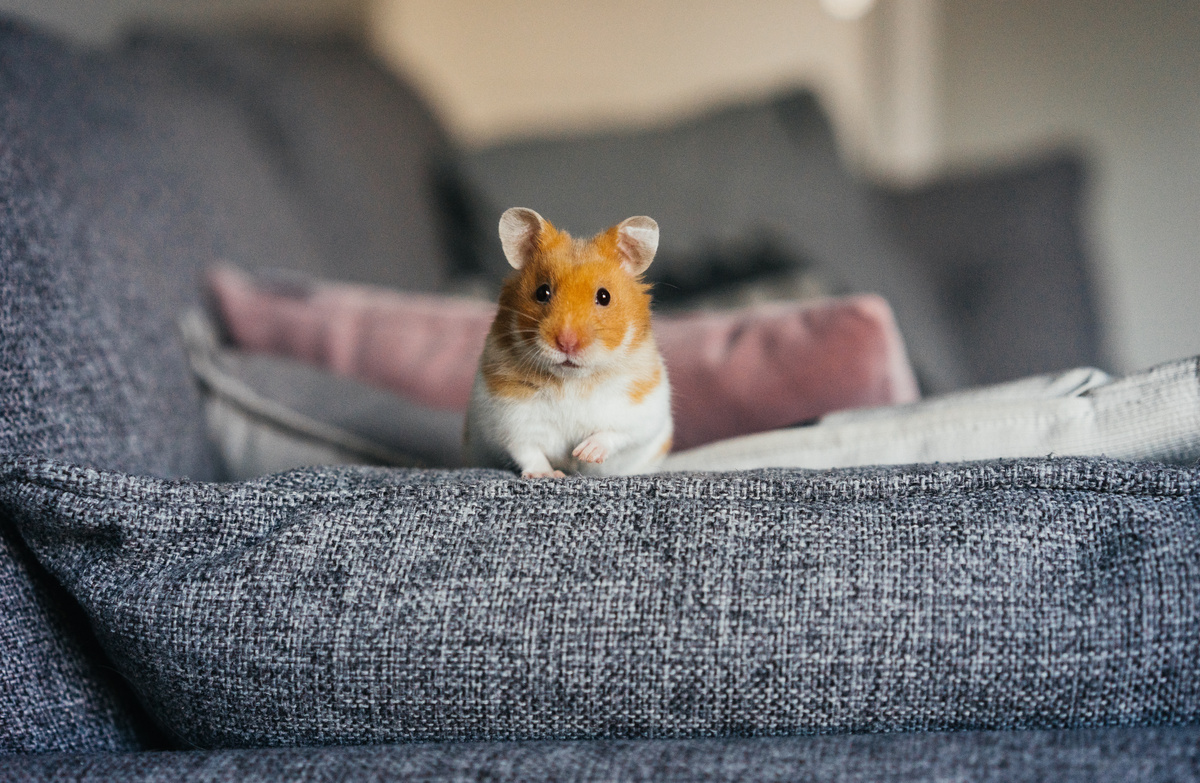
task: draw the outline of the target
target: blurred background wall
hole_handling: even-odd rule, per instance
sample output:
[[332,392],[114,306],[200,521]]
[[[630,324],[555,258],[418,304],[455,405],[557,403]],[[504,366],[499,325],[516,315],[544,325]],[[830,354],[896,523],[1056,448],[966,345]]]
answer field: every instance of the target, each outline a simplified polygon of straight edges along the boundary
[[194,27],[268,26],[307,30],[350,29],[364,34],[384,61],[406,70],[423,88],[461,142],[475,146],[523,135],[660,122],[712,105],[799,83],[814,87],[828,105],[847,159],[863,177],[916,184],[944,173],[994,165],[1064,144],[1085,152],[1092,166],[1088,218],[1108,340],[1116,369],[1125,371],[1200,351],[1200,66],[1200,4],[1192,0],[1057,0],[1052,3],[1027,0],[834,0],[595,0],[585,3],[514,0],[0,0],[1,8],[97,44],[115,40],[127,25],[146,22]]

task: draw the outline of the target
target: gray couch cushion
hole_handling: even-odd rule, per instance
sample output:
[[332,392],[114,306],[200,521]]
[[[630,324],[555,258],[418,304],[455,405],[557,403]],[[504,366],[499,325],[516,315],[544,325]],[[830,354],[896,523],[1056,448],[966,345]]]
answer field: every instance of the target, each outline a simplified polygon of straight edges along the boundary
[[[259,36],[179,36],[146,32],[133,38],[126,54],[162,92],[161,113],[171,112],[170,101],[182,99],[210,140],[189,139],[189,148],[212,149],[211,158],[188,173],[192,183],[216,189],[228,200],[250,208],[250,214],[230,216],[252,241],[304,244],[305,252],[290,256],[267,247],[267,258],[225,258],[230,262],[252,268],[280,266],[317,275],[417,290],[432,290],[444,284],[450,263],[443,209],[454,176],[451,149],[445,131],[412,87],[379,67],[360,46],[350,41]],[[251,203],[245,188],[269,184],[256,200],[283,209],[296,224],[294,237],[282,237],[279,217],[264,222],[255,215],[264,205]],[[248,172],[220,153],[231,141],[235,150],[250,143],[253,155]]]
[[[7,23],[0,23],[0,453],[34,452],[87,464],[150,474],[216,476],[203,431],[200,402],[166,312],[142,283],[128,258],[112,253],[121,241],[98,216],[130,191],[108,191],[89,177],[98,149],[89,145],[102,128],[125,129],[129,114],[102,87],[111,74],[102,58],[81,55]],[[19,541],[6,513],[0,515],[0,751],[111,750],[139,748],[138,720],[119,679],[105,666],[76,606],[51,581]],[[128,163],[128,157],[109,162],[116,168]]]
[[[164,189],[141,162],[155,150],[132,143],[149,135],[138,117],[136,103],[120,93],[120,81],[108,60],[64,50],[52,41],[6,25],[0,28],[0,92],[5,102],[0,117],[0,204],[5,205],[0,225],[0,373],[0,452],[34,452],[86,464],[162,476],[216,477],[215,466],[204,435],[201,403],[175,330],[171,305],[183,295],[165,297],[165,279],[187,272],[169,253],[147,253],[153,230],[174,218],[176,228],[189,219],[141,198]],[[148,286],[145,279],[151,266],[162,266]],[[169,236],[181,244],[194,236]]]
[[[324,271],[332,266],[430,287],[444,275],[434,204],[443,141],[436,123],[413,94],[388,79],[351,46],[243,40],[144,43],[121,53],[85,53],[11,23],[0,21],[0,453],[27,452],[144,475],[218,478],[219,466],[205,435],[203,409],[174,330],[175,315],[198,302],[198,274],[215,262]],[[138,720],[117,703],[120,684],[107,674],[103,657],[88,660],[89,637],[74,608],[46,579],[0,515],[6,546],[0,554],[0,602],[0,750],[111,749],[137,746],[128,728]]]
[[683,740],[495,743],[420,743],[384,746],[202,751],[167,753],[69,755],[48,754],[11,760],[12,774],[40,780],[172,782],[180,781],[381,780],[499,783],[506,781],[624,781],[628,782],[723,781],[734,783],[825,781],[884,783],[891,781],[971,781],[1005,783],[1096,783],[1139,780],[1172,781],[1194,780],[1200,767],[1200,727],[1024,732],[973,732]]
[[0,505],[15,518],[28,544],[83,605],[103,645],[150,711],[179,740],[201,746],[378,743],[407,740],[649,738],[987,728],[1042,728],[1190,722],[1200,716],[1200,471],[1156,465],[1068,459],[808,473],[780,470],[727,474],[529,481],[496,471],[432,472],[362,468],[300,471],[240,484],[174,482],[92,470],[38,458],[0,462]]

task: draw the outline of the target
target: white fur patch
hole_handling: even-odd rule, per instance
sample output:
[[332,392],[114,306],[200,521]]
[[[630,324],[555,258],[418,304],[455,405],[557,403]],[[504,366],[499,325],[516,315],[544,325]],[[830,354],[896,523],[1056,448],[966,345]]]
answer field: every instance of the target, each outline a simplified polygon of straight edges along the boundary
[[[669,382],[653,344],[647,341],[638,352],[649,351],[650,355],[636,357],[643,361],[630,361],[628,365],[641,369],[659,363],[662,381],[636,406],[629,399],[629,388],[644,372],[615,373],[597,384],[585,378],[567,378],[560,387],[548,386],[523,401],[492,395],[480,373],[475,380],[467,423],[468,455],[474,465],[510,468],[515,462],[522,471],[545,470],[530,454],[540,453],[552,468],[592,475],[620,475],[653,471],[662,460],[665,445],[672,435]],[[602,463],[582,462],[571,455],[579,444],[600,432],[610,452]]]

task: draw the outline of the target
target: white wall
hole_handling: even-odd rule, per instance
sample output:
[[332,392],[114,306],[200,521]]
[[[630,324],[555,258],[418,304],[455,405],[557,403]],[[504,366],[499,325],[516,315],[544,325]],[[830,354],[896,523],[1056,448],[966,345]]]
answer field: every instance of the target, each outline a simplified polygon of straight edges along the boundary
[[460,139],[468,143],[484,143],[525,133],[657,122],[735,96],[762,94],[787,83],[814,84],[824,95],[852,147],[860,150],[867,142],[869,100],[863,59],[864,29],[860,23],[838,20],[822,11],[817,0],[758,0],[749,3],[726,0],[591,0],[577,3],[558,0],[511,0],[481,3],[474,0],[373,0],[370,27],[379,52],[418,80]]
[[1089,208],[1090,232],[1101,271],[1109,341],[1123,370],[1200,353],[1200,3],[1190,0],[1140,0],[1136,2],[1099,2],[1095,0],[951,0],[943,5],[943,149],[946,164],[961,167],[1065,142],[1078,145],[1090,155],[1095,165]]

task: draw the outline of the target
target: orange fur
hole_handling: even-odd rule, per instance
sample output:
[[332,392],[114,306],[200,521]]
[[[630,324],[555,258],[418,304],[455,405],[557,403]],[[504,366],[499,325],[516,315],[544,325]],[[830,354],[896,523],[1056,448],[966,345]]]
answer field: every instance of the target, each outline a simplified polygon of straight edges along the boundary
[[629,394],[630,401],[634,404],[640,404],[646,397],[651,392],[658,387],[662,380],[662,370],[661,365],[655,364],[651,373],[649,376],[640,377],[630,385]]
[[485,363],[482,368],[483,377],[489,391],[494,395],[508,399],[527,399],[531,397],[544,385],[513,372],[512,369],[496,363]]
[[[628,329],[632,329],[630,348],[638,346],[650,336],[650,304],[649,287],[623,269],[617,244],[618,234],[616,225],[588,240],[577,240],[547,222],[537,236],[533,258],[504,283],[499,300],[499,311],[491,327],[490,339],[509,361],[485,362],[482,371],[490,392],[501,397],[523,399],[548,386],[561,386],[561,379],[521,358],[532,350],[538,336],[552,346],[559,337],[573,337],[583,350],[596,341],[611,351],[625,341]],[[535,291],[545,283],[552,288],[551,302],[543,304],[535,300]],[[650,392],[660,380],[661,370],[656,368],[653,382],[634,396],[635,402]],[[612,297],[607,307],[596,304],[597,289],[606,288]]]

